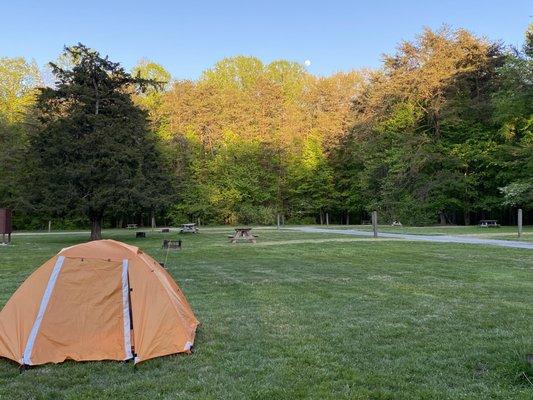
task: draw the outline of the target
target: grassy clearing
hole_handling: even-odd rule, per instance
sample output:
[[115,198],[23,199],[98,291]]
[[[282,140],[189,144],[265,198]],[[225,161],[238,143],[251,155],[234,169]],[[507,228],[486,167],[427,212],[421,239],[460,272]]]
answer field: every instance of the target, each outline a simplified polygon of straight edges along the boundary
[[[201,323],[192,356],[168,356],[139,364],[135,372],[132,365],[113,362],[68,363],[38,367],[20,375],[13,364],[0,359],[0,399],[37,399],[240,399],[348,398],[353,399],[458,399],[532,399],[533,387],[523,375],[532,373],[525,361],[525,353],[533,353],[533,253],[528,250],[462,245],[423,243],[388,240],[347,240],[346,236],[257,230],[263,245],[229,244],[225,235],[232,229],[220,228],[184,237],[184,250],[168,254],[167,266],[186,294]],[[0,306],[4,303],[29,273],[63,247],[84,241],[86,235],[16,236],[12,247],[0,247]],[[164,234],[148,234],[148,239],[133,239],[133,232],[111,231],[104,235],[138,245],[162,262],[166,255],[160,247]]]

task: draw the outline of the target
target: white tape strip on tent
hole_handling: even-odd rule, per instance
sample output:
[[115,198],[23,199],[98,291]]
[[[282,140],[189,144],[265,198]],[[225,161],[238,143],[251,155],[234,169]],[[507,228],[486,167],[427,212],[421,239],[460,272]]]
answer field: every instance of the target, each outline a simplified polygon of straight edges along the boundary
[[23,365],[32,365],[31,356],[36,338],[45,312],[58,277],[65,259],[65,256],[59,256],[54,266],[41,301],[37,316],[30,332],[23,355],[22,362]]
[[128,259],[123,259],[122,268],[122,288],[123,310],[123,318],[124,340],[124,344],[125,356],[124,360],[128,360],[133,357],[131,349],[131,332],[130,330],[131,326],[130,315],[129,292],[128,269]]

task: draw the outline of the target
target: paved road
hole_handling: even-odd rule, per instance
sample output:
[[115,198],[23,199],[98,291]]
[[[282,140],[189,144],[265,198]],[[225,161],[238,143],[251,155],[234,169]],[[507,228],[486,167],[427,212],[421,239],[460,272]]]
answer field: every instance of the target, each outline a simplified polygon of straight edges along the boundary
[[57,235],[73,235],[90,234],[90,231],[60,231],[44,232],[40,231],[42,232],[14,232],[13,231],[12,236],[38,236]]
[[[395,238],[413,241],[419,241],[445,243],[477,244],[480,245],[490,245],[514,248],[527,249],[533,250],[533,243],[519,241],[488,239],[446,235],[425,235],[411,234],[389,233],[379,232],[379,237]],[[347,229],[332,229],[308,227],[286,228],[288,229],[302,232],[315,233],[330,233],[347,235],[366,236],[372,236],[374,232],[361,230]]]

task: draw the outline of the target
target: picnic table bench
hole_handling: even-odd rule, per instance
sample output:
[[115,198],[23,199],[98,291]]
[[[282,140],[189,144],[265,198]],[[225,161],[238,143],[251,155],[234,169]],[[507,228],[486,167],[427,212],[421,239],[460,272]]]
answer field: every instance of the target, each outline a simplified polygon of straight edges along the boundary
[[137,229],[137,224],[127,224],[126,228],[129,229]]
[[235,228],[235,232],[234,235],[229,235],[228,238],[229,238],[231,243],[236,243],[240,240],[250,242],[252,243],[256,243],[256,238],[258,238],[258,235],[255,235],[251,233],[252,228]]
[[194,223],[190,223],[186,224],[182,224],[181,226],[180,233],[198,233],[199,231],[197,225]]
[[497,220],[480,220],[479,225],[479,227],[486,228],[499,228],[500,226],[497,222]]

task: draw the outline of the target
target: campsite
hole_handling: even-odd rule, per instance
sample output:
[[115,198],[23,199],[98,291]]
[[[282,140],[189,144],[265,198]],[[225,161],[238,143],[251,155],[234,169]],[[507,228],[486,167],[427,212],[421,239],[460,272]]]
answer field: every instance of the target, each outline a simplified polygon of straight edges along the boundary
[[207,0],[203,2],[96,0],[86,2],[29,0],[2,4],[0,28],[0,400],[183,399],[532,400],[533,396],[533,23],[531,0],[501,2],[451,1],[353,2]]
[[[440,398],[453,399],[466,395],[472,399],[530,399],[531,389],[523,374],[530,370],[524,357],[530,346],[533,292],[530,276],[533,263],[530,250],[501,248],[490,246],[424,243],[293,231],[279,232],[274,228],[254,228],[261,236],[256,244],[231,244],[227,239],[230,227],[213,227],[185,237],[182,250],[168,252],[166,267],[184,292],[199,322],[193,355],[178,354],[153,359],[135,366],[114,361],[52,364],[34,367],[20,375],[16,364],[0,362],[0,383],[4,398],[76,398],[81,392],[88,398],[228,398],[392,398]],[[88,233],[14,236],[14,247],[1,249],[1,304],[5,302],[30,272],[61,249],[82,242]],[[167,255],[160,242],[168,235],[149,231],[146,239],[135,239],[134,232],[126,230],[103,231],[106,237],[140,247],[158,261],[163,261]],[[532,230],[525,235],[531,240]]]

